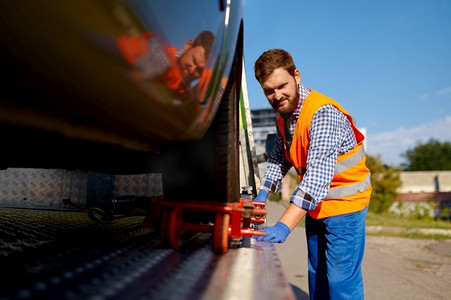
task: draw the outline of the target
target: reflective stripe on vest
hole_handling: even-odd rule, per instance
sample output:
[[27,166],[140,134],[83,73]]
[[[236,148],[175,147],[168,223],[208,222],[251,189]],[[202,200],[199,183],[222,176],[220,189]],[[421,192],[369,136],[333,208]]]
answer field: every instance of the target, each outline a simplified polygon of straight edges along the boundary
[[[365,152],[363,147],[361,147],[358,152],[344,160],[336,163],[334,174],[338,174],[345,171],[350,168],[358,164],[365,156]],[[300,175],[304,175],[306,172],[306,168],[302,167],[300,168],[296,168],[296,172]]]
[[368,174],[366,178],[363,181],[348,185],[338,187],[334,188],[331,188],[325,198],[326,199],[337,199],[353,195],[359,192],[362,192],[369,188],[371,183],[370,174]]
[[359,151],[354,154],[346,159],[336,163],[334,174],[338,174],[358,164],[365,156],[365,153],[363,145],[359,150]]

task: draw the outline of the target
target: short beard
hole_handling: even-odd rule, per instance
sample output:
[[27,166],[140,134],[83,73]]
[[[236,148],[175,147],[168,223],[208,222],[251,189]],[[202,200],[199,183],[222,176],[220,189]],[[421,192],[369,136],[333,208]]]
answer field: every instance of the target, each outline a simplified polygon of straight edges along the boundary
[[276,110],[282,117],[287,118],[291,117],[292,114],[297,107],[300,99],[300,95],[299,90],[296,90],[295,97],[296,100],[294,101],[289,101],[289,107],[285,109],[282,110],[284,111],[279,111],[277,108]]

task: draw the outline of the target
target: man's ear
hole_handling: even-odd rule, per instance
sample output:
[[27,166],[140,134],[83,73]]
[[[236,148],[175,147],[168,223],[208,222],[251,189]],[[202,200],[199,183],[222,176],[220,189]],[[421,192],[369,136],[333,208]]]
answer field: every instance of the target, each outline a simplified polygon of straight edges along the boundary
[[301,81],[301,74],[299,70],[297,68],[294,72],[294,76],[296,81],[296,84],[299,85]]
[[189,40],[185,43],[184,48],[185,51],[191,48],[194,42],[194,41],[195,40],[191,39]]

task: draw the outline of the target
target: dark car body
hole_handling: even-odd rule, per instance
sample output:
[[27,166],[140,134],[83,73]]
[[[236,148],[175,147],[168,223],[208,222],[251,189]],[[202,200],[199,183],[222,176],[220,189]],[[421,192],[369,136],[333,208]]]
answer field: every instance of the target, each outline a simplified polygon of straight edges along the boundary
[[[168,198],[209,199],[228,202],[237,190],[236,180],[230,180],[237,172],[237,117],[242,65],[243,30],[242,1],[208,0],[186,1],[173,0],[165,1],[103,1],[3,1],[0,5],[0,57],[1,63],[0,132],[2,139],[0,153],[0,169],[14,167],[83,169],[116,174],[162,172]],[[214,37],[205,66],[197,70],[199,75],[185,79],[178,58],[183,54],[186,43],[205,31],[212,33]],[[171,83],[171,71],[183,76],[175,85]],[[201,187],[203,196],[190,190],[194,186]]]

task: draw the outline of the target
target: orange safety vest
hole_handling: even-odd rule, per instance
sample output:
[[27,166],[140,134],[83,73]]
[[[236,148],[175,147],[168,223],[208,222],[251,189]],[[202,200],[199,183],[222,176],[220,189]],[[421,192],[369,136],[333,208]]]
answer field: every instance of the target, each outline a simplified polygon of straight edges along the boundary
[[[145,32],[138,36],[131,36],[123,35],[118,38],[117,43],[119,49],[126,60],[130,65],[134,65],[137,60],[142,56],[148,54],[150,50],[148,43],[147,45],[148,40],[155,38],[157,34]],[[186,94],[186,87],[183,86],[183,75],[176,61],[177,60],[176,53],[179,50],[173,47],[165,46],[166,53],[170,61],[170,65],[165,72],[153,80],[163,85],[179,94]]]
[[292,163],[302,183],[304,174],[308,171],[307,164],[307,157],[310,141],[310,125],[315,112],[321,107],[325,105],[331,104],[341,111],[349,120],[356,137],[357,145],[349,152],[338,156],[334,172],[334,176],[330,185],[330,189],[324,200],[319,203],[314,210],[309,211],[310,216],[317,219],[359,211],[368,206],[372,189],[370,179],[370,172],[365,163],[366,157],[363,146],[364,136],[356,127],[350,114],[340,105],[332,99],[316,91],[312,91],[305,101],[299,116],[289,150],[287,146],[284,127],[284,120],[279,114],[277,118],[277,128],[284,142],[285,154],[286,159]]

